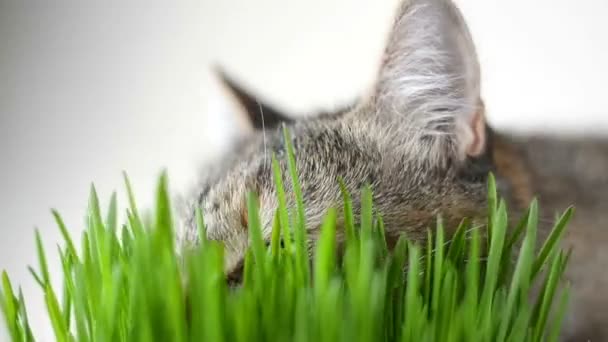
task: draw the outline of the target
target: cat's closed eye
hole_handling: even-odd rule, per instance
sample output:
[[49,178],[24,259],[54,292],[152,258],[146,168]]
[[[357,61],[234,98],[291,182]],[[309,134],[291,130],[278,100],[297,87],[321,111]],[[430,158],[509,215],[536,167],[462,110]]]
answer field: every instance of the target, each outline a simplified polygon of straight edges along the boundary
[[[231,271],[226,275],[226,280],[229,287],[235,287],[241,285],[244,279],[244,263],[245,265],[244,259],[241,259]],[[280,238],[279,243],[279,247],[284,249],[284,240]],[[269,248],[271,243],[266,240],[265,245],[267,249]]]

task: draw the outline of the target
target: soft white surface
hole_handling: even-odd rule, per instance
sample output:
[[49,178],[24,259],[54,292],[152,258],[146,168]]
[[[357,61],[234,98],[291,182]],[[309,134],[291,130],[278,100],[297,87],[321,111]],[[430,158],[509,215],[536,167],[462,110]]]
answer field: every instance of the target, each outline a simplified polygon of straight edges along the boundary
[[[74,233],[81,229],[90,182],[95,182],[105,204],[113,189],[122,190],[121,171],[128,170],[143,206],[149,205],[155,180],[161,168],[168,167],[175,190],[182,188],[195,176],[196,165],[210,155],[219,154],[235,126],[221,117],[222,110],[206,111],[221,104],[212,94],[207,66],[218,61],[249,85],[287,109],[297,112],[340,104],[366,88],[372,80],[397,0],[384,1],[322,0],[291,1],[269,0],[231,0],[135,5],[65,1],[51,3],[1,0],[0,5],[0,216],[1,220],[0,267],[8,270],[15,283],[22,283],[26,297],[31,299],[29,310],[41,341],[53,341],[39,293],[24,266],[36,263],[32,227],[40,227],[50,252],[60,237],[48,211],[51,206],[60,210]],[[527,130],[546,129],[579,132],[589,128],[602,133],[608,128],[606,82],[608,78],[607,2],[600,0],[567,1],[563,0],[463,0],[459,2],[477,43],[483,74],[483,88],[490,121],[498,126]]]

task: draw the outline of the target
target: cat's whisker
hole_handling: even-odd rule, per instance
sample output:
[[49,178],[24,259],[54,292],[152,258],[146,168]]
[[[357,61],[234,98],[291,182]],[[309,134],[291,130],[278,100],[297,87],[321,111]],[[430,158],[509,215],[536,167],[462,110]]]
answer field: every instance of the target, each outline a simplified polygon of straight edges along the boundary
[[[267,141],[265,124],[264,115],[264,110],[262,105],[261,102],[256,100],[260,113],[262,128],[263,150],[264,155],[267,155]],[[264,158],[264,168],[268,167],[267,166],[267,158]]]

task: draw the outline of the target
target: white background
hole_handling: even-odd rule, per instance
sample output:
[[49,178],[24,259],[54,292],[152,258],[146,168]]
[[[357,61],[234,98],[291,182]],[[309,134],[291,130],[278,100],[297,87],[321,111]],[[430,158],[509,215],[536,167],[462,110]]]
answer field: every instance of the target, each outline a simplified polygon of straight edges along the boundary
[[[81,230],[90,183],[95,182],[105,206],[112,190],[122,190],[121,170],[128,171],[143,206],[149,205],[155,180],[161,169],[167,167],[174,190],[182,190],[195,175],[197,164],[217,153],[235,130],[216,107],[217,99],[212,91],[208,68],[214,62],[220,63],[263,96],[296,113],[335,106],[354,97],[371,83],[397,1],[314,0],[298,1],[266,0],[228,0],[136,5],[117,1],[100,5],[77,1],[33,2],[0,0],[0,268],[8,270],[15,283],[22,284],[38,336],[44,341],[53,340],[40,295],[25,267],[36,262],[32,227],[40,227],[48,250],[53,251],[60,238],[48,208],[59,208],[72,232]],[[555,131],[579,133],[589,129],[600,134],[608,129],[606,82],[608,78],[608,3],[602,0],[463,0],[459,2],[477,43],[483,74],[483,90],[490,122],[496,127],[532,131]]]

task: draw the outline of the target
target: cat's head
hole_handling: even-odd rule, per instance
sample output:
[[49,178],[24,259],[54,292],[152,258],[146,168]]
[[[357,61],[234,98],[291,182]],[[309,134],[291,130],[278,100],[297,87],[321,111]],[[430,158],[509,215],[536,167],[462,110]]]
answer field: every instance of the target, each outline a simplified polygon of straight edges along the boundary
[[[368,176],[350,175],[354,184],[375,173],[385,178],[384,190],[391,191],[388,197],[397,198],[401,207],[390,208],[393,213],[383,213],[409,224],[415,219],[421,224],[430,222],[443,209],[447,210],[447,216],[453,218],[479,211],[485,202],[485,167],[488,156],[488,135],[480,93],[480,72],[475,48],[462,15],[450,0],[409,0],[400,4],[380,65],[377,80],[369,92],[341,110],[298,118],[284,113],[251,95],[220,69],[218,74],[251,128],[253,137],[262,137],[262,130],[274,129],[283,122],[290,123],[300,120],[318,120],[319,115],[330,121],[335,120],[345,123],[342,128],[330,129],[314,139],[330,136],[350,146],[320,145],[306,156],[303,164],[309,165],[311,169],[300,169],[307,184],[313,184],[318,188],[314,196],[317,209],[331,201],[325,189],[334,189],[326,184],[335,185],[340,166],[315,173],[318,164],[328,164],[338,159],[360,163],[356,167],[360,173]],[[246,207],[242,198],[244,194],[242,178],[247,175],[255,186],[264,188],[272,185],[272,172],[255,163],[246,160],[234,162],[232,172],[223,176],[220,186],[207,185],[203,189],[200,204],[209,211],[212,238],[225,240],[230,248],[231,265],[237,265],[248,243]],[[403,158],[393,162],[384,160],[382,153],[397,149]],[[350,134],[370,130],[370,145],[356,141],[356,137],[366,138],[366,134]],[[268,144],[271,149],[282,144],[270,134]],[[273,207],[273,199],[263,198],[262,209]],[[261,155],[257,152],[236,154],[245,158]],[[304,125],[308,133],[313,129]],[[327,125],[321,125],[321,130],[327,129]]]

